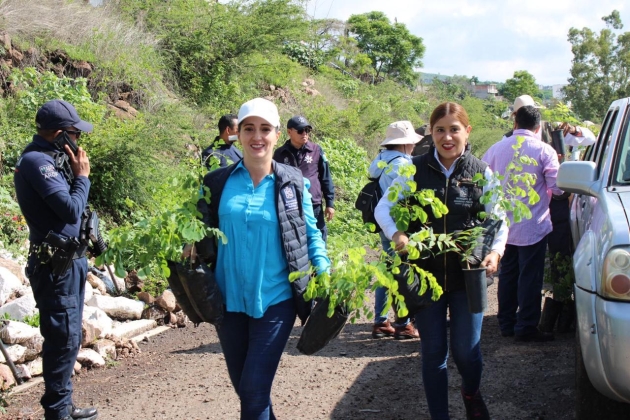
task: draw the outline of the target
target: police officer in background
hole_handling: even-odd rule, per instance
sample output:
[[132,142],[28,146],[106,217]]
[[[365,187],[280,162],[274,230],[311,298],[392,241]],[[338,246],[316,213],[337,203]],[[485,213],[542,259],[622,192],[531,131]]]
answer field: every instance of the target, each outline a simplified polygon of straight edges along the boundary
[[[222,115],[218,123],[219,136],[215,137],[211,145],[202,151],[202,160],[208,169],[212,169],[218,160],[218,167],[225,167],[233,163],[239,162],[243,157],[242,152],[234,145],[238,139],[238,134],[237,115],[232,114]],[[212,157],[217,159],[213,161]]]
[[[40,330],[44,340],[42,354],[45,391],[41,400],[46,420],[96,419],[98,415],[95,408],[78,408],[73,403],[71,377],[81,341],[83,305],[87,270],[86,245],[79,245],[79,239],[82,216],[86,208],[90,186],[90,163],[85,151],[79,147],[74,153],[70,146],[76,147],[76,143],[83,132],[91,132],[93,128],[91,124],[80,119],[76,110],[71,104],[62,100],[53,100],[44,104],[36,114],[37,133],[26,148],[16,164],[14,182],[18,202],[29,228],[30,247],[26,270],[40,314]],[[61,143],[62,138],[71,145]]]
[[287,132],[289,139],[274,152],[273,159],[278,162],[299,168],[305,178],[309,179],[311,185],[309,190],[311,194],[314,214],[317,221],[317,227],[321,232],[323,240],[327,241],[327,233],[326,220],[331,221],[335,214],[334,203],[334,187],[328,161],[321,146],[310,141],[310,134],[312,127],[304,116],[294,116],[287,122]]

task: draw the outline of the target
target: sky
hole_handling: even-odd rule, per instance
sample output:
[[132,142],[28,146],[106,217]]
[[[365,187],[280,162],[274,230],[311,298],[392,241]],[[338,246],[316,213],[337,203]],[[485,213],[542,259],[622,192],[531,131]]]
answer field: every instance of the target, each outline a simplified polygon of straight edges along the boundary
[[526,70],[534,76],[538,84],[545,85],[566,84],[569,77],[573,55],[567,38],[570,27],[580,28],[587,27],[597,32],[606,27],[601,18],[608,15],[614,10],[619,10],[624,25],[623,32],[630,31],[630,0],[531,0],[527,1],[511,0],[439,0],[435,1],[419,0],[309,0],[307,8],[309,15],[318,18],[334,18],[346,21],[351,15],[381,10],[393,21],[405,24],[411,33],[422,38],[425,50],[421,72],[446,75],[475,76],[481,81],[503,82],[512,77],[515,71]]

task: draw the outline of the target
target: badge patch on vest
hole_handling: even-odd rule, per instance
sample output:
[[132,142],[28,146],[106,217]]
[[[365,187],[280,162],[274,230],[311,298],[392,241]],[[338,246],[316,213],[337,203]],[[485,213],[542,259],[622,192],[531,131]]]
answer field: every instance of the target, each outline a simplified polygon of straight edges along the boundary
[[53,178],[58,176],[58,173],[53,165],[49,164],[48,165],[44,165],[39,167],[40,172],[43,176],[46,179]]
[[289,211],[298,209],[298,203],[296,193],[293,185],[288,185],[281,190],[281,194],[285,209]]
[[307,163],[309,164],[313,162],[313,159],[311,155],[310,154],[305,157],[306,164]]

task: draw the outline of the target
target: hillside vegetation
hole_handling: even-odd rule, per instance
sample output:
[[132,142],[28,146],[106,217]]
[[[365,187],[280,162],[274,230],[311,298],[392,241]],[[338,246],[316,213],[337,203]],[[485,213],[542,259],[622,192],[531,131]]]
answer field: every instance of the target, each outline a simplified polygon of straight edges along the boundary
[[[119,225],[130,231],[141,229],[138,224],[176,211],[196,193],[188,180],[203,176],[198,154],[216,135],[216,122],[221,115],[237,111],[242,102],[261,95],[277,103],[283,121],[296,114],[305,115],[314,127],[314,139],[323,145],[331,164],[338,195],[336,219],[330,224],[330,248],[376,243],[376,235],[367,234],[353,205],[357,192],[366,180],[367,166],[376,153],[388,123],[405,118],[417,126],[427,123],[431,109],[444,100],[458,101],[469,111],[473,128],[470,139],[475,154],[480,155],[511,126],[499,117],[508,104],[476,99],[461,87],[441,79],[421,88],[410,82],[409,74],[392,71],[376,73],[370,58],[346,31],[347,22],[308,19],[302,3],[285,0],[234,1],[224,5],[204,0],[110,0],[105,7],[92,8],[81,1],[35,0],[0,0],[0,89],[0,126],[1,166],[0,241],[11,251],[24,253],[23,242],[26,235],[13,194],[12,173],[17,158],[34,133],[34,114],[40,105],[53,98],[62,98],[74,103],[83,118],[95,124],[94,133],[81,138],[81,145],[88,151],[92,167],[90,200],[106,222],[107,231]],[[124,261],[126,270],[142,268],[132,248]],[[171,235],[166,221],[160,234]],[[142,243],[129,244],[139,249]]]

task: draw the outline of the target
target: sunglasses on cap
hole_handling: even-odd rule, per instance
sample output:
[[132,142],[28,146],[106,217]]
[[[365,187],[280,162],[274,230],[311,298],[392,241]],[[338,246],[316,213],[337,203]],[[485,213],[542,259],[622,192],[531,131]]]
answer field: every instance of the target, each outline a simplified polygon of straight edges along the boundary
[[307,127],[300,129],[296,129],[297,133],[301,135],[305,132],[308,134],[312,131],[312,129],[308,127]]

